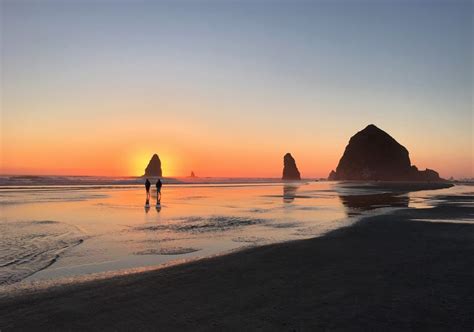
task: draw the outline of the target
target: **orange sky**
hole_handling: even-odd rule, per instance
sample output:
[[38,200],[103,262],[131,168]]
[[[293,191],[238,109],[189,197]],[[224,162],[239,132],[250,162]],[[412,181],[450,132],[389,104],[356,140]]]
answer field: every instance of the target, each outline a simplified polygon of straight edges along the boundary
[[[234,177],[281,177],[283,156],[287,152],[291,152],[295,159],[303,177],[326,177],[331,169],[335,168],[351,135],[361,129],[366,125],[342,127],[337,134],[330,128],[313,133],[289,127],[284,135],[270,138],[264,129],[260,130],[251,126],[226,130],[202,125],[197,122],[187,123],[168,118],[165,123],[174,123],[158,133],[148,128],[145,134],[139,121],[124,120],[123,124],[117,119],[106,125],[102,122],[66,126],[60,131],[50,129],[55,127],[54,121],[49,121],[49,127],[25,125],[25,133],[19,135],[6,129],[3,136],[3,141],[12,141],[16,144],[3,144],[1,174],[42,174],[132,176],[142,175],[147,164],[153,153],[158,153],[162,161],[164,176],[188,176],[192,170],[199,176]],[[453,176],[458,177],[472,174],[472,160],[469,151],[450,151],[442,134],[437,141],[426,142],[423,138],[423,132],[403,136],[404,131],[398,133],[386,126],[381,126],[409,149],[412,162],[422,169],[427,167],[436,169],[445,177]]]

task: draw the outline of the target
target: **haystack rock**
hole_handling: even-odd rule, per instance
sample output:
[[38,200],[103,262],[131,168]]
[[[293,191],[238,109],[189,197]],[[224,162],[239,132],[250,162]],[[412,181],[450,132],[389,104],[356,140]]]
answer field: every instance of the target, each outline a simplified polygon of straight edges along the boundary
[[286,153],[284,157],[284,164],[282,180],[299,180],[301,179],[299,170],[298,169],[296,165],[295,160],[290,153]]
[[432,170],[419,171],[416,166],[412,166],[410,160],[408,150],[388,134],[382,130],[371,124],[361,131],[357,133],[351,138],[335,171],[330,171],[329,180],[375,180],[398,181],[441,181],[438,173]]
[[149,162],[147,167],[146,167],[144,176],[157,177],[162,177],[162,173],[161,162],[158,155],[154,154]]

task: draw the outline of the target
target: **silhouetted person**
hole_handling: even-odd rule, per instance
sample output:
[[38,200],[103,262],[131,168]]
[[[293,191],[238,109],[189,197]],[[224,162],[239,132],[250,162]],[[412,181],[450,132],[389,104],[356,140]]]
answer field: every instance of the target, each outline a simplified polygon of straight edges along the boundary
[[150,194],[150,190],[151,184],[149,180],[147,178],[145,182],[146,194],[146,198],[147,204],[149,204]]
[[156,181],[157,198],[157,203],[160,203],[161,199],[161,192],[162,184],[161,179],[158,179],[157,183]]

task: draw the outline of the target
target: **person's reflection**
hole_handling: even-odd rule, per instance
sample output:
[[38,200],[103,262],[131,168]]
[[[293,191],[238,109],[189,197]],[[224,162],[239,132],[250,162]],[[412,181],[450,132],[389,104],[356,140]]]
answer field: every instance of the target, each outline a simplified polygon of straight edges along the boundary
[[284,185],[283,190],[283,202],[288,203],[289,203],[293,202],[296,196],[296,191],[297,193],[298,186],[290,185]]
[[161,204],[156,204],[156,206],[155,207],[157,212],[160,212],[161,210]]
[[148,196],[147,197],[145,204],[145,212],[148,213],[150,209],[150,204]]
[[409,197],[404,194],[383,193],[379,194],[351,195],[343,195],[339,194],[339,197],[343,205],[345,206],[347,215],[350,216],[357,215],[361,212],[372,210],[379,208],[386,207],[408,207],[409,203]]

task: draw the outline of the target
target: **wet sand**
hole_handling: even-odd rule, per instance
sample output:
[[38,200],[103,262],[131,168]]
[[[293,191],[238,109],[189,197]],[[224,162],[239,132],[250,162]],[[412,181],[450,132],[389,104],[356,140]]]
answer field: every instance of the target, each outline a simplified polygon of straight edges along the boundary
[[473,196],[443,197],[442,202],[432,209],[402,209],[390,214],[365,218],[355,225],[334,231],[320,238],[266,246],[159,270],[31,292],[0,299],[0,327],[1,331],[20,330],[254,330],[310,331],[315,330],[473,330],[474,324],[474,224],[461,223],[417,221],[413,219],[461,220],[474,218]]

